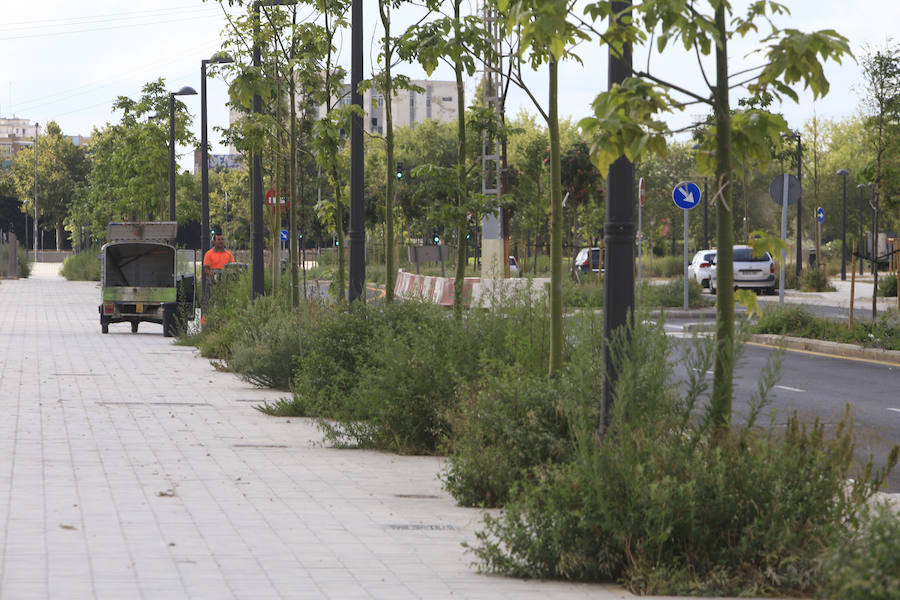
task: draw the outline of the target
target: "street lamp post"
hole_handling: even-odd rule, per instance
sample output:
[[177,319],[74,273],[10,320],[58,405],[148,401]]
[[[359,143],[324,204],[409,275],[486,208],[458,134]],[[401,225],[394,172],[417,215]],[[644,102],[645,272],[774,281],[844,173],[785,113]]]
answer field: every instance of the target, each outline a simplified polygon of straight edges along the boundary
[[169,92],[169,221],[176,221],[175,184],[175,95],[195,95],[198,93],[192,87],[186,86],[180,89],[176,92]]
[[35,136],[33,148],[34,152],[34,205],[33,210],[34,214],[33,219],[33,239],[34,257],[33,262],[37,263],[38,253],[38,209],[37,205],[38,201],[38,172],[37,155],[38,145],[39,123],[35,123]]
[[861,254],[862,250],[863,222],[863,189],[867,186],[864,184],[857,184],[857,188],[859,192],[858,211],[858,233],[857,252],[859,260],[859,275],[863,275],[864,268]]
[[801,193],[797,200],[796,256],[796,273],[798,280],[802,271],[802,200],[802,148],[801,135],[799,131],[792,131],[791,136],[795,138],[797,143],[797,177],[800,184]]
[[[224,53],[216,53],[209,59],[201,59],[201,239],[201,261],[209,248],[209,198],[208,165],[207,111],[207,97],[206,70],[207,64],[214,64],[233,63],[235,59]],[[205,270],[201,270],[201,298],[205,302],[207,291],[207,276]]]
[[841,280],[846,281],[846,202],[847,176],[849,175],[849,171],[845,169],[841,169],[835,174],[843,178],[842,211],[842,246],[841,269]]
[[872,236],[873,240],[872,261],[873,280],[872,313],[873,323],[876,317],[877,307],[878,279],[878,230],[877,221],[878,205],[877,190],[878,186],[877,183],[870,184],[872,191],[872,198],[869,203],[872,209]]

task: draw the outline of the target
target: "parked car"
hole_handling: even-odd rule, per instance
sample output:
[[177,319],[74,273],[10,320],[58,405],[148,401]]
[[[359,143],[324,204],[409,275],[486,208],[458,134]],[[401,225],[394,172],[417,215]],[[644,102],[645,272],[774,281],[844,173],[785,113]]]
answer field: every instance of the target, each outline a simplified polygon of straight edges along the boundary
[[716,253],[715,249],[700,250],[694,255],[693,259],[688,267],[688,273],[689,277],[695,279],[701,286],[706,288],[710,287],[710,271],[715,259]]
[[517,260],[514,256],[509,256],[509,272],[511,277],[517,277],[519,272]]
[[[765,292],[773,295],[777,288],[775,273],[775,264],[771,255],[767,252],[760,256],[754,256],[752,248],[748,246],[742,245],[733,247],[733,259],[734,289],[744,288],[757,290],[757,292]],[[716,268],[710,268],[710,290],[713,295],[717,292]]]
[[594,248],[582,248],[576,256],[575,263],[577,269],[582,273],[586,273],[592,270],[596,273],[603,271],[602,248],[596,247]]

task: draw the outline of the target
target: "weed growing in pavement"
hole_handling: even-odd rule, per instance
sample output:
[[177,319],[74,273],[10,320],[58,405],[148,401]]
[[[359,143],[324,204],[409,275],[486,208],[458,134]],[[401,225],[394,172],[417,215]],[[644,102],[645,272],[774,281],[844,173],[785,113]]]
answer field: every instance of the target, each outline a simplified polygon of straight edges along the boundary
[[756,333],[764,333],[786,335],[846,343],[853,343],[868,347],[873,347],[891,350],[900,350],[900,317],[895,313],[882,313],[874,322],[870,321],[857,320],[851,329],[847,322],[815,316],[805,307],[793,305],[768,307],[762,314],[756,329]]
[[[846,415],[831,438],[826,436],[823,424],[804,425],[794,414],[784,427],[757,425],[767,394],[778,378],[778,364],[771,362],[763,372],[759,393],[747,422],[714,439],[708,419],[695,417],[703,385],[697,380],[689,383],[687,394],[678,394],[667,360],[669,343],[660,327],[639,326],[614,341],[613,352],[619,366],[612,423],[602,436],[592,415],[570,408],[575,438],[574,460],[542,470],[540,476],[521,483],[499,516],[485,515],[485,525],[471,548],[482,570],[522,577],[619,581],[635,592],[645,594],[755,595],[773,592],[810,593],[822,580],[821,560],[838,531],[855,519],[897,461],[896,448],[885,468],[876,471],[870,463],[858,474],[853,469],[853,426]],[[693,366],[709,364],[712,351],[698,351]]]
[[99,281],[101,274],[101,264],[99,256],[99,249],[94,248],[66,257],[59,273],[68,280],[73,281]]

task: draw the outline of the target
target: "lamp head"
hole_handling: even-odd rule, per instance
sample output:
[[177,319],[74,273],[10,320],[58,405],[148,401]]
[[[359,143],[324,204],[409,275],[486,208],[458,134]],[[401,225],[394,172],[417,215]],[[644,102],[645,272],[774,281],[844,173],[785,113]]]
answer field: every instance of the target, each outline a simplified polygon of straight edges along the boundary
[[839,176],[845,177],[849,175],[849,171],[846,169],[841,169],[835,173]]
[[171,96],[182,95],[196,95],[197,93],[195,89],[189,86],[184,86],[176,92],[170,92]]
[[213,54],[209,59],[205,61],[209,64],[216,64],[233,63],[234,59],[230,55],[223,51],[221,51]]

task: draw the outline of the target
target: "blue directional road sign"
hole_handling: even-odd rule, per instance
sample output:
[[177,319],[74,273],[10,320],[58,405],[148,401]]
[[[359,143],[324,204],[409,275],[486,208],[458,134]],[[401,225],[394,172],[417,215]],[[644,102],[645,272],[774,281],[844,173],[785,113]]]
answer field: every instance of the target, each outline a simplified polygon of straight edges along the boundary
[[825,215],[824,210],[822,207],[818,207],[816,211],[816,215],[818,223],[823,223],[825,219]]
[[283,229],[282,229],[280,233],[280,237],[281,241],[288,241],[289,239],[288,231]]
[[699,187],[694,182],[681,182],[673,190],[673,201],[677,207],[686,210],[692,209],[699,204],[701,197],[701,193]]

